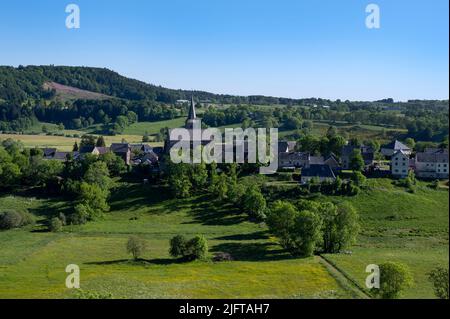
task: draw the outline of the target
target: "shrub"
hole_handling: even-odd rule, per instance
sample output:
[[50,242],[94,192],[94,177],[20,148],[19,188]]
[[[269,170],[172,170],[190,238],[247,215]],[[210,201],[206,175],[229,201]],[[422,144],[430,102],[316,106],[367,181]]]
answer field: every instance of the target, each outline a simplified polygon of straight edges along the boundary
[[15,211],[9,211],[1,213],[0,214],[0,229],[11,229],[20,227],[22,219],[19,213]]
[[70,220],[71,224],[77,225],[81,225],[86,223],[90,214],[89,209],[89,207],[83,204],[79,204],[74,207],[74,211],[70,216]]
[[66,217],[64,213],[59,213],[58,217],[60,220],[63,226],[66,226],[67,225],[67,221]]
[[0,229],[9,230],[7,229],[19,228],[28,225],[32,224],[36,221],[33,215],[26,212],[11,210],[7,210],[9,211],[0,212]]
[[147,249],[147,242],[143,239],[137,236],[131,236],[128,240],[126,247],[128,253],[132,254],[134,259],[136,260],[140,258]]
[[61,231],[63,226],[62,222],[59,218],[55,217],[51,219],[50,223],[49,228],[51,232],[59,232]]
[[208,251],[208,247],[206,239],[204,236],[198,235],[191,239],[187,241],[183,236],[177,235],[170,240],[170,248],[169,252],[171,256],[176,257],[182,257],[185,259],[189,260],[204,259],[206,256]]
[[187,255],[188,259],[192,260],[199,259],[203,259],[207,256],[208,248],[207,241],[205,237],[201,235],[198,235],[188,241],[186,246],[187,250]]
[[436,296],[441,299],[449,299],[449,272],[448,268],[437,267],[428,274],[429,280],[431,281]]
[[170,240],[170,248],[169,252],[172,257],[177,257],[184,256],[186,251],[186,241],[185,237],[181,235],[177,235]]
[[412,277],[408,267],[404,264],[393,262],[387,262],[380,265],[380,289],[373,288],[372,291],[377,298],[386,299],[396,299],[400,297],[403,290],[411,286],[412,284]]
[[266,201],[260,190],[254,187],[252,187],[244,194],[243,201],[244,210],[248,213],[249,217],[258,221],[263,221],[266,217]]

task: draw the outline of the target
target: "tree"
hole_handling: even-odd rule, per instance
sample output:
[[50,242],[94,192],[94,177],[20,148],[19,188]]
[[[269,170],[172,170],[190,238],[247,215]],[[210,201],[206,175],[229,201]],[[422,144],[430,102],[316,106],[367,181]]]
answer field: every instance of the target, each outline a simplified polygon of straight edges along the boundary
[[260,221],[265,219],[266,217],[265,213],[267,205],[266,201],[264,197],[259,189],[255,187],[250,187],[244,195],[243,200],[243,204],[245,212],[252,218]]
[[360,229],[359,220],[359,215],[351,204],[347,202],[342,202],[337,205],[337,214],[335,219],[336,229],[335,233],[333,237],[333,244],[331,252],[339,252],[348,247],[356,242],[356,238]]
[[207,186],[208,178],[208,174],[205,163],[201,163],[193,166],[191,172],[191,179],[193,183],[193,186],[197,189],[201,189]]
[[50,223],[49,228],[51,232],[59,232],[61,231],[63,226],[62,221],[57,217],[55,217],[51,219]]
[[220,174],[216,180],[216,182],[213,186],[212,191],[213,195],[219,199],[219,200],[223,200],[226,198],[228,191],[228,180],[227,176],[223,173],[221,174]]
[[109,172],[112,176],[118,176],[126,172],[127,170],[127,166],[124,160],[119,156],[111,152],[106,152],[108,153],[103,154],[100,156],[100,160],[106,164]]
[[20,167],[16,164],[11,162],[3,162],[5,163],[0,162],[0,187],[8,187],[13,186],[19,183],[19,179],[21,175]]
[[352,152],[351,156],[350,154],[350,168],[355,171],[361,171],[364,169],[365,165],[365,163],[361,153],[361,150],[359,149],[354,149]]
[[79,198],[79,202],[85,206],[81,208],[88,210],[84,212],[87,216],[87,220],[92,220],[102,215],[104,212],[109,210],[109,207],[107,203],[107,199],[110,193],[96,184],[89,184],[85,182],[80,183]]
[[96,144],[96,140],[95,136],[89,135],[83,135],[80,143],[80,147],[94,147]]
[[308,211],[301,211],[296,215],[294,226],[292,230],[292,242],[290,250],[293,255],[298,255],[306,257],[312,255],[316,249],[316,245],[321,238],[321,222],[320,217],[316,214],[312,212]]
[[105,147],[106,145],[105,141],[103,136],[99,136],[96,142],[96,146],[99,147]]
[[75,142],[72,149],[73,152],[78,152],[79,150],[78,144],[79,143]]
[[355,184],[356,186],[361,187],[365,186],[367,179],[360,171],[354,171],[351,177],[351,179]]
[[428,274],[428,277],[432,284],[436,296],[441,299],[449,299],[449,272],[448,268],[438,267],[434,269]]
[[187,242],[184,236],[180,235],[177,235],[170,240],[170,245],[169,254],[173,257],[177,257],[184,256],[186,251],[186,246]]
[[169,252],[172,257],[182,257],[188,260],[203,259],[207,256],[208,248],[207,241],[205,237],[201,235],[198,235],[191,239],[187,240],[181,235],[177,235],[170,240],[170,247]]
[[143,143],[147,143],[150,142],[150,137],[148,132],[146,131],[144,135],[143,136],[142,141]]
[[112,185],[112,181],[109,175],[109,171],[106,163],[101,161],[96,161],[88,166],[88,168],[84,175],[83,179],[86,183],[98,185],[101,189],[108,190]]
[[298,211],[294,205],[288,202],[280,201],[276,201],[273,205],[271,210],[267,217],[266,222],[268,226],[271,233],[275,235],[279,239],[280,243],[283,248],[288,249],[291,247],[291,230],[294,226],[296,216]]
[[135,236],[130,236],[127,242],[126,247],[127,252],[131,254],[135,260],[138,260],[147,250],[147,242],[143,239],[141,237]]
[[372,288],[372,292],[379,298],[384,299],[396,299],[400,297],[403,290],[411,286],[413,281],[412,276],[409,269],[406,265],[400,263],[392,262],[387,262],[379,266],[380,272],[380,289]]
[[406,138],[405,141],[405,143],[409,148],[414,149],[416,143],[414,139],[412,138]]
[[170,176],[169,181],[169,185],[173,195],[177,198],[187,198],[191,196],[191,191],[192,185],[188,177],[184,174],[178,177],[176,176]]
[[206,238],[202,235],[198,235],[193,238],[187,242],[186,247],[186,256],[189,260],[204,259],[206,256],[208,251],[208,247]]

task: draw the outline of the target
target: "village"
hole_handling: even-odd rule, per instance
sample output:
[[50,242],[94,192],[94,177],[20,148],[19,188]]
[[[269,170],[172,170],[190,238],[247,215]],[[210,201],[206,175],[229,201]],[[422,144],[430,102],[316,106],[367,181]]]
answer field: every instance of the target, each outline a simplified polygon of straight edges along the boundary
[[[342,148],[339,155],[330,152],[326,154],[313,154],[302,151],[302,145],[294,141],[278,141],[278,170],[289,171],[300,171],[300,184],[308,184],[313,180],[321,182],[330,182],[335,181],[337,176],[344,171],[361,171],[368,177],[372,176],[379,177],[391,177],[395,179],[405,179],[412,171],[419,178],[430,180],[449,179],[448,148],[426,148],[421,152],[415,152],[405,144],[397,140],[382,146],[377,150],[370,146],[362,145],[350,140]],[[146,143],[131,144],[126,142],[120,143],[113,143],[109,147],[92,145],[77,147],[71,152],[61,152],[54,148],[42,148],[44,159],[61,161],[82,159],[88,154],[99,156],[110,152],[121,158],[128,167],[144,167],[155,173],[161,172],[161,168],[164,164],[164,160],[169,160],[167,155],[174,143],[167,135],[165,146],[153,147]],[[200,121],[196,114],[195,103],[192,97],[186,122],[185,129],[192,130],[195,124]],[[202,145],[212,142],[209,140],[201,140]],[[248,149],[245,150],[244,158],[248,159]]]

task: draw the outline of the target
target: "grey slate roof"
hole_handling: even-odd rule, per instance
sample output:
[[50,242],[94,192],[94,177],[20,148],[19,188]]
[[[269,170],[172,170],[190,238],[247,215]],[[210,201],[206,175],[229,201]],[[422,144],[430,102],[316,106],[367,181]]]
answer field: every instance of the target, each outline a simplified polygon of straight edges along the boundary
[[50,157],[54,155],[57,150],[56,148],[42,148],[43,153],[44,157]]
[[127,143],[113,143],[110,148],[112,152],[117,153],[127,153],[130,149],[130,145]]
[[83,154],[88,153],[92,153],[95,147],[96,146],[84,146],[79,149],[79,153]]
[[295,141],[279,141],[278,144],[278,152],[280,153],[284,153],[291,152],[295,149],[296,143]]
[[432,153],[433,152],[418,152],[416,155],[416,159],[418,162],[435,163],[448,163],[449,159],[449,155],[447,150],[441,149],[440,150],[436,150]]
[[329,165],[321,164],[314,164],[309,166],[309,168],[303,168],[301,174],[305,177],[314,177],[331,178],[335,179],[335,175]]
[[410,150],[410,148],[406,145],[397,140],[396,140],[384,146],[382,146],[382,148],[389,149],[391,149],[395,151],[400,150]]

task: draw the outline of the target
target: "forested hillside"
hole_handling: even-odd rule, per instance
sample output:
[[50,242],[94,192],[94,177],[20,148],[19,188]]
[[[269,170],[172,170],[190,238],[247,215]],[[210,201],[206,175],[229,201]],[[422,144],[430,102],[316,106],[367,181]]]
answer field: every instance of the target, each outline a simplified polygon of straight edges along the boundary
[[[102,68],[55,66],[39,66],[15,67],[0,66],[0,131],[23,131],[39,121],[58,124],[62,124],[67,128],[78,129],[97,124],[104,125],[106,134],[119,134],[129,125],[138,121],[151,121],[168,120],[184,114],[186,106],[177,105],[176,100],[188,100],[193,92],[165,88],[124,77],[113,71]],[[194,91],[195,99],[203,103],[228,105],[233,107],[221,108],[209,108],[203,116],[206,125],[215,126],[243,123],[243,126],[260,125],[288,130],[303,130],[311,127],[311,121],[345,122],[360,125],[374,125],[407,129],[407,136],[417,140],[440,142],[448,137],[448,101],[437,101],[415,100],[404,102],[395,102],[389,98],[374,102],[330,100],[318,98],[294,99],[259,96],[242,96],[220,95],[199,91]],[[70,92],[64,99],[54,88],[63,88]],[[288,108],[260,108],[264,105],[284,105]]]

